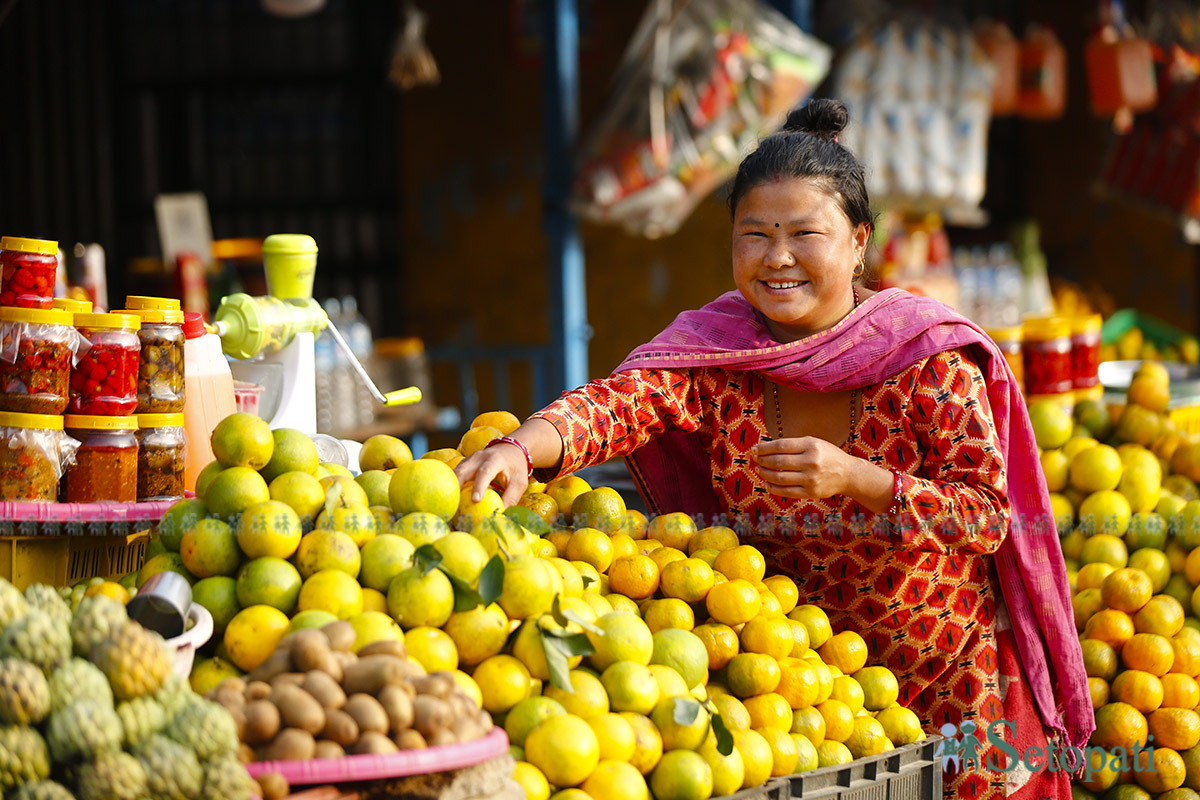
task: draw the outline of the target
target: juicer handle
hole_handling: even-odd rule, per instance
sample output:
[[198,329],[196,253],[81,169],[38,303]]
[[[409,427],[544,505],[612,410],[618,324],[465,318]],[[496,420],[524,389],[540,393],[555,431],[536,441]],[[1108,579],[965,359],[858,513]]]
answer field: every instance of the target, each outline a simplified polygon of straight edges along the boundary
[[402,389],[386,393],[385,398],[385,406],[393,406],[406,405],[419,403],[423,397],[420,388],[413,386]]
[[370,392],[376,401],[385,406],[392,406],[418,403],[421,399],[421,390],[415,386],[391,392],[385,395],[378,389],[369,375],[346,342],[332,321],[327,320],[326,327],[337,344],[346,356],[359,378]]

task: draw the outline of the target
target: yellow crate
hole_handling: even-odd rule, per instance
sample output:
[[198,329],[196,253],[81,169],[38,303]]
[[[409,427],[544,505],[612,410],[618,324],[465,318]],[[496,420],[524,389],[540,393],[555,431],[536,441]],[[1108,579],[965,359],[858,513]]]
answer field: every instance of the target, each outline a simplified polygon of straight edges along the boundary
[[93,576],[118,577],[141,567],[149,539],[149,530],[144,530],[128,535],[106,536],[61,536],[45,535],[0,537],[0,575],[22,590],[31,584],[40,583],[56,586],[65,586]]

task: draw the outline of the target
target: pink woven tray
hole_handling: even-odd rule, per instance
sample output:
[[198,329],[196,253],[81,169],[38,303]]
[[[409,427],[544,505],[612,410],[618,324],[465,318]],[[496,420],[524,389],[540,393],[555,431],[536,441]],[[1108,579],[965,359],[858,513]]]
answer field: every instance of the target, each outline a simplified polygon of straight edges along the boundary
[[101,502],[97,503],[60,503],[6,502],[0,503],[0,520],[22,522],[53,523],[90,522],[152,522],[160,520],[176,500],[161,501],[134,503]]
[[430,747],[419,750],[406,750],[384,755],[351,755],[340,758],[292,761],[253,762],[245,765],[251,777],[274,772],[281,774],[292,785],[305,785],[374,780],[435,773],[473,766],[500,755],[508,750],[509,741],[503,728],[495,727],[485,737],[467,743]]

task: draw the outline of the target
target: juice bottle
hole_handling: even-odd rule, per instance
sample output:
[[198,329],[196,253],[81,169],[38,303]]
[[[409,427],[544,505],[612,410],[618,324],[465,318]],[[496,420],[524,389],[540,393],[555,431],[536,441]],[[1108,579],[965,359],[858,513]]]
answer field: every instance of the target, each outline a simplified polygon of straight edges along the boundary
[[184,330],[185,334],[185,389],[184,424],[188,444],[184,478],[185,489],[194,491],[198,473],[214,459],[210,441],[212,431],[221,420],[236,411],[236,407],[232,374],[221,348],[220,338],[216,334],[208,332],[200,314],[188,312],[185,316]]

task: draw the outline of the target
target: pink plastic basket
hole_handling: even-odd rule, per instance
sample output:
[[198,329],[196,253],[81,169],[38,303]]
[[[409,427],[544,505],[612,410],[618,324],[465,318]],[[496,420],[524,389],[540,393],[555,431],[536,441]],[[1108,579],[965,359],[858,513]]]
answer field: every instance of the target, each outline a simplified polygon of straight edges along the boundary
[[351,755],[340,758],[297,761],[252,762],[245,766],[252,777],[274,772],[281,774],[292,785],[305,785],[374,780],[435,773],[464,768],[478,764],[505,753],[509,746],[508,738],[503,728],[495,727],[487,735],[480,739],[465,743],[431,747],[419,750],[406,750],[384,755]]

